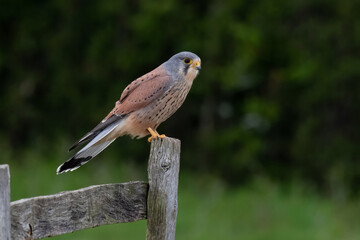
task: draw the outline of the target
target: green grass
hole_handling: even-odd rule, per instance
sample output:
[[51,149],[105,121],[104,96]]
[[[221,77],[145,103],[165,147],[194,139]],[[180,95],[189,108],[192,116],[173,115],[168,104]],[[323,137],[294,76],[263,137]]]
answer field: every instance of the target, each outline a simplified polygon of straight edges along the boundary
[[[238,239],[251,240],[324,240],[339,239],[346,240],[359,239],[360,233],[360,205],[356,200],[338,201],[319,196],[298,183],[291,184],[286,187],[274,184],[265,179],[261,179],[242,187],[230,188],[214,177],[189,174],[182,170],[180,174],[178,224],[177,225],[177,239],[196,240]],[[146,165],[138,166],[125,163],[133,161],[124,157],[121,162],[116,160],[110,155],[105,153],[85,166],[74,172],[57,176],[55,172],[57,165],[68,156],[60,151],[49,154],[29,152],[25,152],[14,154],[2,154],[2,162],[10,164],[11,180],[11,195],[12,201],[22,198],[51,194],[67,190],[71,190],[97,184],[146,179]],[[95,239],[145,239],[146,227],[146,220],[133,223],[110,225],[80,231],[51,238],[55,240],[66,239],[88,240]],[[11,162],[17,156],[20,160]]]

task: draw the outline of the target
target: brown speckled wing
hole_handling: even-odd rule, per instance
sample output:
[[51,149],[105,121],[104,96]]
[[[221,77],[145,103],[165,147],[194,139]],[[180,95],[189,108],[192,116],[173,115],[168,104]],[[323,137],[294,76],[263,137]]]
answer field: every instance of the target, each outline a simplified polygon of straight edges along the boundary
[[132,82],[126,87],[121,96],[119,101],[117,101],[115,107],[104,120],[108,119],[111,115],[123,115],[143,108],[155,100],[165,92],[169,89],[170,85],[171,78],[163,67],[159,65],[159,67]]

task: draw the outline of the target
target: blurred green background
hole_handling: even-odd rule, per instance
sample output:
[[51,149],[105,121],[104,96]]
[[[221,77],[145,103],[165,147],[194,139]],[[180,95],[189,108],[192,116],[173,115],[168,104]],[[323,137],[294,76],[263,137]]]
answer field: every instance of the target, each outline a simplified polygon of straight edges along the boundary
[[[69,158],[68,147],[99,122],[112,108],[127,84],[156,67],[177,52],[185,50],[194,52],[202,58],[202,70],[195,82],[185,103],[174,116],[160,126],[159,130],[182,141],[177,239],[357,239],[360,235],[360,198],[359,194],[360,170],[360,28],[359,1],[284,0],[182,1],[177,0],[147,1],[128,1],[104,0],[100,1],[62,0],[46,1],[0,0],[0,163],[10,164],[12,200],[80,188],[95,184],[136,180],[146,180],[146,168],[149,146],[145,139],[135,140],[125,137],[119,139],[93,160],[75,172],[55,176],[56,167]],[[145,239],[146,221],[106,226],[53,238],[55,239]]]

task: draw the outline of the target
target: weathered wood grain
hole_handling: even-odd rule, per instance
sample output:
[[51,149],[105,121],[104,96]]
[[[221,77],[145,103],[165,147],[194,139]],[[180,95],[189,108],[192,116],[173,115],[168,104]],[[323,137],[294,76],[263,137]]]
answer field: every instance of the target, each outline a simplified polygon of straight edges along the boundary
[[0,240],[10,240],[10,181],[9,166],[7,165],[0,165]]
[[129,222],[146,219],[146,213],[148,184],[144,182],[128,182],[130,183],[108,184],[93,186],[73,191],[62,192],[57,194],[26,199],[19,200],[11,203],[11,229],[12,239],[38,239],[50,236],[54,236],[82,229],[94,227],[101,225],[125,222]]
[[147,215],[148,219],[147,224],[147,240],[174,240],[175,236],[177,212],[177,203],[178,181],[180,162],[180,141],[176,139],[166,138],[152,141],[148,167],[149,182],[148,203]]

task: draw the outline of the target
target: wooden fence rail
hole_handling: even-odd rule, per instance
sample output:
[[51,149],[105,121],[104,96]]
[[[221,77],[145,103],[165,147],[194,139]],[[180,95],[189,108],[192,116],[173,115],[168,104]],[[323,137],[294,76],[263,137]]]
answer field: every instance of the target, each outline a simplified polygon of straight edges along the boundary
[[106,224],[130,222],[147,219],[147,225],[146,240],[174,240],[177,214],[177,201],[178,179],[180,156],[180,141],[176,139],[166,138],[152,141],[148,166],[148,175],[149,183],[139,181],[134,182],[98,185],[72,191],[61,192],[57,194],[30,198],[16,201],[10,203],[10,178],[8,165],[0,165],[0,240],[21,239],[38,239],[59,235]]

